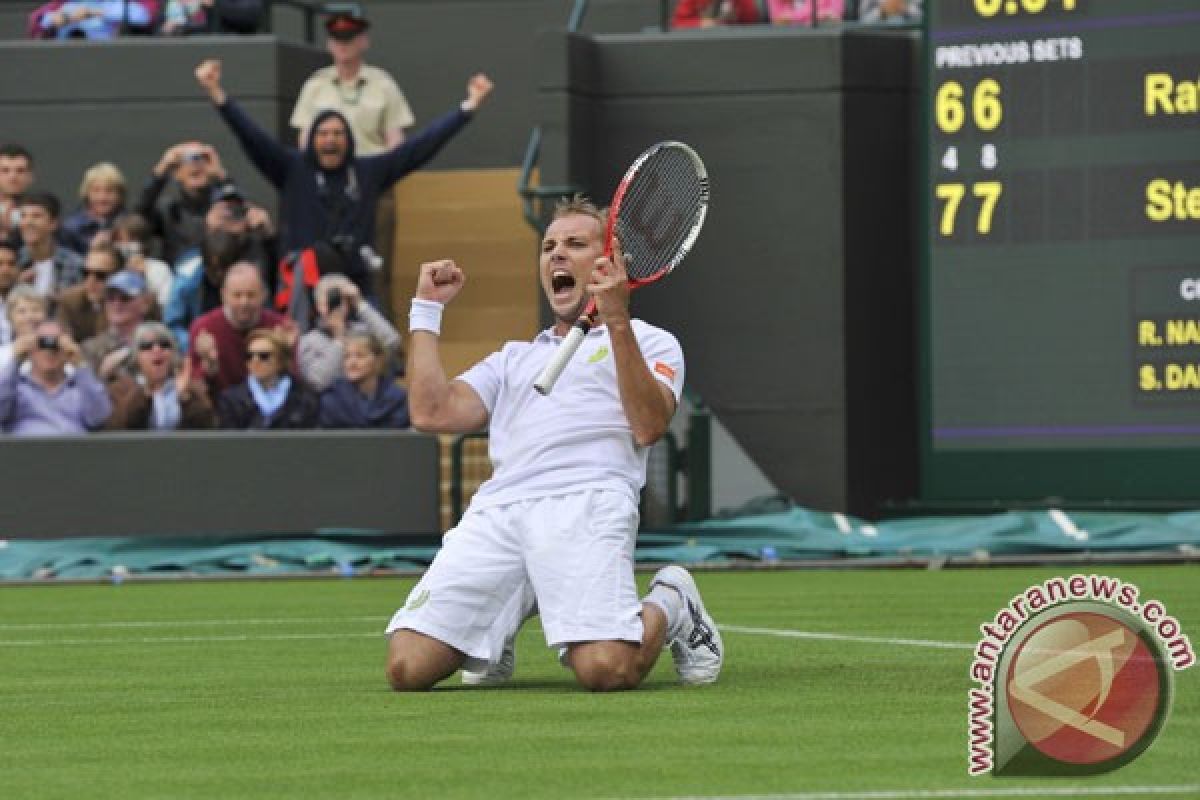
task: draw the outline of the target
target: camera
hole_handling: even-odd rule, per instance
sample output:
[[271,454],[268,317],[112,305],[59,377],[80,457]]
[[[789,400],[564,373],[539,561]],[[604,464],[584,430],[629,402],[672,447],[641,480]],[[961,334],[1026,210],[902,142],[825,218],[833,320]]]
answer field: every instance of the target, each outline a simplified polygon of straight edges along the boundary
[[184,164],[207,162],[208,156],[206,152],[202,150],[189,150],[183,154],[182,159]]
[[50,351],[57,351],[60,349],[59,336],[52,334],[43,334],[36,337],[36,347],[41,350]]
[[330,288],[326,294],[327,309],[331,312],[340,307],[343,301],[343,297],[341,289],[335,286]]
[[329,237],[328,241],[330,246],[343,260],[348,261],[352,258],[354,250],[355,241],[353,236],[349,234],[340,234]]
[[238,221],[244,220],[247,215],[247,208],[244,202],[229,202],[229,216],[231,220]]

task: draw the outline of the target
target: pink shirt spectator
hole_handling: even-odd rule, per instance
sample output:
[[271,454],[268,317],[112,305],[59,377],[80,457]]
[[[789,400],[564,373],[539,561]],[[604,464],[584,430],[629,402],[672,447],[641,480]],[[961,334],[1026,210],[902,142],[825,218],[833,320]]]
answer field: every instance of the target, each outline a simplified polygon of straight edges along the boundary
[[[771,21],[776,24],[812,24],[811,15],[811,0],[766,0]],[[844,0],[816,0],[817,22],[841,20],[844,16]]]

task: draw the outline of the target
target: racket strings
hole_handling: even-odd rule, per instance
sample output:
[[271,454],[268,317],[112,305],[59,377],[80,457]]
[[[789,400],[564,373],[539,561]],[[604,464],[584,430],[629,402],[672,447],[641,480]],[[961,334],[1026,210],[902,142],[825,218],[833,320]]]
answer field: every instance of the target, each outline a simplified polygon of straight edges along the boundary
[[702,218],[708,197],[708,179],[697,170],[694,160],[686,153],[674,148],[663,148],[654,153],[643,163],[622,197],[614,228],[625,254],[628,274],[633,279],[644,280],[674,268],[687,253],[695,228]]

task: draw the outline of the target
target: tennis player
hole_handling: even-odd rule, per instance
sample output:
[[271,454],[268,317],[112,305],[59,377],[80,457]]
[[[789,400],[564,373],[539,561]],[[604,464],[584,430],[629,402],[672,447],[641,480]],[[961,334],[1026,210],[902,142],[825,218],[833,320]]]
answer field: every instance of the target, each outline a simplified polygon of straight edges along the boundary
[[[556,322],[529,342],[510,342],[454,380],[448,380],[440,360],[438,340],[443,309],[463,288],[466,275],[452,260],[423,263],[411,309],[408,366],[409,405],[414,426],[427,432],[454,433],[488,428],[494,474],[478,491],[459,524],[446,534],[440,552],[389,624],[388,680],[395,690],[425,690],[462,668],[479,671],[500,660],[505,639],[517,629],[526,610],[526,589],[532,586],[548,645],[563,652],[562,659],[583,687],[597,692],[638,687],[668,644],[681,681],[692,685],[716,681],[724,658],[722,639],[688,571],[674,565],[657,572],[647,595],[638,601],[633,566],[639,490],[645,484],[648,449],[665,434],[684,384],[684,359],[679,343],[672,334],[631,317],[624,259],[604,256],[605,215],[583,197],[559,205],[541,243],[540,281]],[[551,395],[542,396],[531,386],[591,297],[596,299],[597,322]]]

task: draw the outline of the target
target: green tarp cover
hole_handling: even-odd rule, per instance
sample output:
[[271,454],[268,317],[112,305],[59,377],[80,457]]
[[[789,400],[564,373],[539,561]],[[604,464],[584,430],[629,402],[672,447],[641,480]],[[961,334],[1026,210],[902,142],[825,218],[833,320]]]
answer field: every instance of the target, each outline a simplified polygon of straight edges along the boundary
[[[1166,514],[1141,514],[1106,512],[1019,511],[983,516],[921,517],[872,523],[843,515],[794,508],[680,525],[639,535],[636,557],[640,563],[702,563],[884,558],[939,559],[1023,555],[1109,554],[1169,552],[1195,556],[1200,550],[1200,511]],[[311,535],[255,539],[146,537],[0,541],[0,581],[45,578],[121,578],[127,575],[279,574],[323,572],[357,574],[377,569],[421,570],[437,552],[437,537],[416,544],[412,538],[360,531],[318,531]]]

